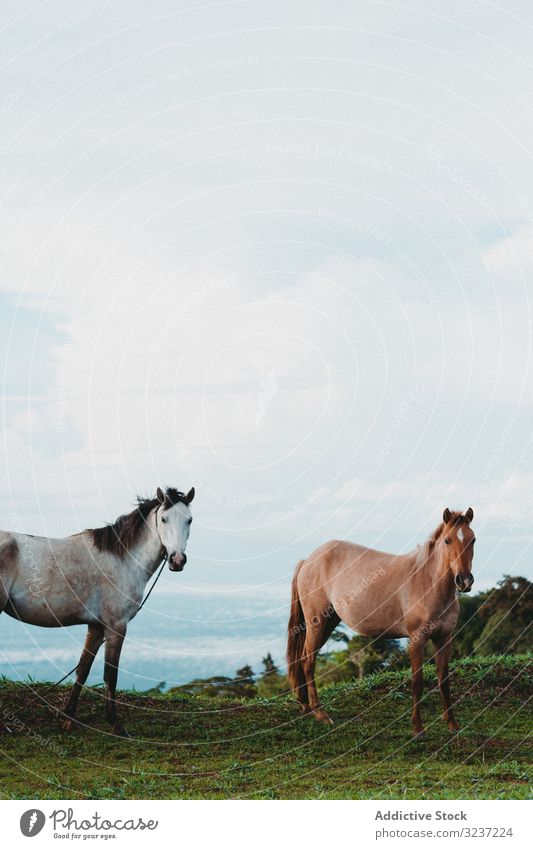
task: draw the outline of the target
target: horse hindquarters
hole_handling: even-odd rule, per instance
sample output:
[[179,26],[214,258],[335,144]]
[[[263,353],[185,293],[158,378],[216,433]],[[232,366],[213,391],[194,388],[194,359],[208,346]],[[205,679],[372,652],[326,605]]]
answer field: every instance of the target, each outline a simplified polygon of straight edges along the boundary
[[12,590],[13,582],[16,575],[19,557],[19,548],[15,539],[4,532],[0,532],[0,613],[4,611],[8,603],[10,594]]

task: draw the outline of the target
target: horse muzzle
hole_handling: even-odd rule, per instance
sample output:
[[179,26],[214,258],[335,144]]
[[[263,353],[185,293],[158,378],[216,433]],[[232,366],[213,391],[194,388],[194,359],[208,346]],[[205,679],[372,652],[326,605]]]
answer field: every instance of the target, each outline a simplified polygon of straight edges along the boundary
[[474,581],[474,577],[470,572],[464,575],[458,574],[455,577],[455,584],[459,592],[464,593],[468,593],[471,591]]
[[169,556],[169,568],[171,571],[180,572],[182,571],[187,561],[187,557],[185,553],[177,553],[175,552]]

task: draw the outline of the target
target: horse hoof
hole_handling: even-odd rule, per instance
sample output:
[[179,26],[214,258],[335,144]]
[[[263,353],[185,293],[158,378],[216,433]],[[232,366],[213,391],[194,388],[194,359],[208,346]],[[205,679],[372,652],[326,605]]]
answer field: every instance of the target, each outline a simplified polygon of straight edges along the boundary
[[333,725],[333,720],[329,716],[326,711],[322,709],[314,710],[314,715],[317,720],[324,722],[327,724]]
[[413,734],[412,741],[416,743],[425,741],[427,735],[425,730],[421,730],[419,731],[414,731]]
[[449,730],[451,734],[454,734],[460,731],[460,727],[458,723],[456,722],[454,723],[450,723],[449,726]]
[[299,703],[298,706],[300,712],[305,715],[311,712],[311,709],[309,705],[304,703]]
[[126,739],[130,739],[131,736],[126,729],[122,726],[113,726],[112,731],[112,735]]

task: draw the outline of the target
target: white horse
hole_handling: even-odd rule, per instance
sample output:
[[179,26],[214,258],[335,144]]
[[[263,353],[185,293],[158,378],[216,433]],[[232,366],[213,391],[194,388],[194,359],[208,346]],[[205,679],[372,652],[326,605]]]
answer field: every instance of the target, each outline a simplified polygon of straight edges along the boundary
[[[186,549],[192,519],[189,507],[195,495],[194,487],[186,494],[170,487],[164,493],[159,487],[155,499],[139,499],[134,510],[102,528],[90,529],[63,539],[54,539],[0,531],[0,610],[25,623],[47,627],[88,624],[88,631],[85,644],[76,672],[76,680],[64,709],[66,730],[72,730],[79,695],[98,651],[105,639],[106,714],[115,735],[129,736],[117,716],[115,695],[120,655],[128,623],[139,611],[147,582],[167,555],[170,571],[181,571],[186,563]],[[0,731],[6,729],[0,722]]]

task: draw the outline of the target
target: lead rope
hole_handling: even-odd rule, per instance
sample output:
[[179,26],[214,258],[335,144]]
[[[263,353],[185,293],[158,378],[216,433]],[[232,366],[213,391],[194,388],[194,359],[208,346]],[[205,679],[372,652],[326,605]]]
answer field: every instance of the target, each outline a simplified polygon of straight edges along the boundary
[[168,559],[168,555],[165,551],[162,562],[156,577],[138,609],[137,613],[140,611],[148,599],[155,586],[157,582]]
[[[43,694],[38,696],[30,702],[24,706],[26,709],[37,703],[39,701],[43,701],[46,694],[52,689],[58,686],[70,676],[77,671],[79,664],[79,660],[75,667],[68,672],[60,679],[46,688]],[[168,559],[168,555],[165,551],[159,570],[147,593],[144,598],[139,607],[137,612],[138,614],[148,599],[158,580]],[[9,728],[5,726],[9,733],[11,733]],[[16,716],[19,711],[14,714]]]

